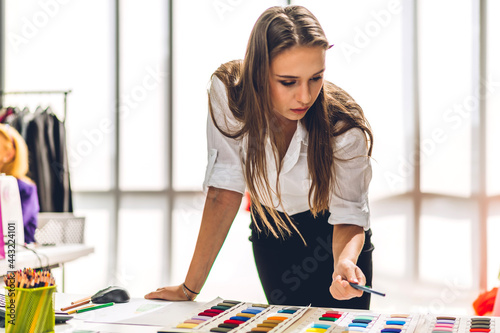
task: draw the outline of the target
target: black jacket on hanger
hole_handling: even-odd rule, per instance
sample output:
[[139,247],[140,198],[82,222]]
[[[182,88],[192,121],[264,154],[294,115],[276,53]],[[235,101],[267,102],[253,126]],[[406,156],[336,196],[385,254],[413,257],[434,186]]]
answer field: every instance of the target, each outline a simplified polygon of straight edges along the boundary
[[52,126],[53,141],[49,140],[47,142],[51,143],[49,150],[49,161],[52,172],[54,176],[53,181],[53,198],[56,212],[73,212],[72,199],[69,174],[69,166],[66,148],[66,143],[65,126],[51,111],[48,115],[47,127]]
[[50,109],[42,110],[37,109],[33,118],[27,126],[25,139],[30,153],[30,163],[31,177],[37,185],[40,208],[40,212],[73,212],[72,199],[69,177],[69,169],[66,151],[65,134],[64,124],[52,113]]

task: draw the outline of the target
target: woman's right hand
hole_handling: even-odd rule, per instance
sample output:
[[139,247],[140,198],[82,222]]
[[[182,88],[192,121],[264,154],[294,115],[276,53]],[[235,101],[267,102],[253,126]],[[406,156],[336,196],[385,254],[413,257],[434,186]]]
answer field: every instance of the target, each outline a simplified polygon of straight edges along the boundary
[[[182,284],[177,286],[170,286],[159,288],[155,291],[149,293],[145,295],[145,299],[158,299],[172,301],[187,301],[189,300],[186,296],[183,291]],[[186,290],[187,294],[191,297],[191,300],[194,300],[197,295],[193,294]]]

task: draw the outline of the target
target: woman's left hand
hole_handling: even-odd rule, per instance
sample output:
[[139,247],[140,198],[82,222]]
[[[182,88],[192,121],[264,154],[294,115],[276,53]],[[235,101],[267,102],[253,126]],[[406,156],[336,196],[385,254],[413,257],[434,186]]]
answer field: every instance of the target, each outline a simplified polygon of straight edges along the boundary
[[366,279],[363,273],[359,267],[354,263],[351,260],[346,259],[339,261],[335,266],[332,278],[332,283],[329,290],[331,294],[335,299],[340,300],[345,300],[350,299],[354,297],[359,297],[364,293],[360,290],[355,289],[349,285],[349,282],[355,283],[361,285],[365,285]]

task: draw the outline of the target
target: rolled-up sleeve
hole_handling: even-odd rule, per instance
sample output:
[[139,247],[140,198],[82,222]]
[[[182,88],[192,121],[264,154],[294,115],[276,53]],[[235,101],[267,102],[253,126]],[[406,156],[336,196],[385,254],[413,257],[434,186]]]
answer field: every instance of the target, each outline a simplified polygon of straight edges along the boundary
[[[220,132],[214,124],[211,116],[208,113],[207,126],[207,138],[208,160],[203,187],[205,194],[209,187],[213,187],[230,190],[244,194],[246,186],[240,156],[240,148],[241,140],[228,138]],[[212,80],[209,90],[210,101],[216,122],[223,130],[231,132],[238,129],[239,124],[232,114],[228,106],[226,89],[222,82],[215,76]]]
[[367,149],[365,135],[361,129],[354,128],[337,137],[335,155],[337,159],[335,161],[335,179],[334,190],[330,202],[330,213],[329,224],[352,224],[360,226],[367,230],[370,226],[370,214],[368,196],[368,190],[372,175],[370,158],[367,154]]

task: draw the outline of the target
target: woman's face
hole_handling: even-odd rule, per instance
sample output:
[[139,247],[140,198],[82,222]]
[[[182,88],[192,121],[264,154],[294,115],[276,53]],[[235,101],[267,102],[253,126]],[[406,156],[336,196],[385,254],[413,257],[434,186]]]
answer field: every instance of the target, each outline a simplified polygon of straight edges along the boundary
[[6,163],[11,161],[13,157],[13,150],[8,143],[7,139],[4,136],[0,134],[0,166],[2,166]]
[[275,56],[270,65],[270,92],[274,111],[285,119],[295,121],[303,118],[318,96],[323,84],[323,75],[325,68],[325,49],[321,47],[311,47],[295,46]]

